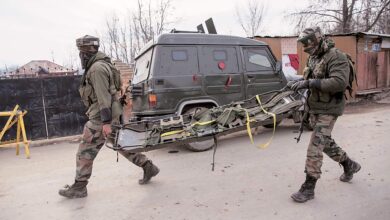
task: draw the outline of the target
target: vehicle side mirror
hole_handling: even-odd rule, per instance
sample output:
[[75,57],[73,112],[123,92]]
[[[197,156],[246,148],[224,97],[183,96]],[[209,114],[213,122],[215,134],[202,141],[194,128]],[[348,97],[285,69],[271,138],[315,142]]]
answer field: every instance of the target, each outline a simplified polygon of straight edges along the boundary
[[282,68],[282,63],[279,61],[277,61],[275,66],[276,74],[279,74],[281,72]]

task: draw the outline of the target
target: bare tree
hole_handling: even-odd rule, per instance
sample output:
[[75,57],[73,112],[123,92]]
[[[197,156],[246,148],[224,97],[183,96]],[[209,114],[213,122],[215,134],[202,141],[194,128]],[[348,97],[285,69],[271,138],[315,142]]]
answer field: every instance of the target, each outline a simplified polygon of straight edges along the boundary
[[153,6],[150,0],[147,4],[148,5],[144,5],[142,1],[138,0],[137,5],[137,12],[133,13],[132,17],[134,21],[133,24],[137,27],[141,34],[141,38],[143,41],[145,43],[153,39],[158,35],[165,31],[165,26],[169,24],[170,11],[174,9],[172,5],[171,0],[160,0],[157,5]]
[[114,13],[110,16],[112,17],[107,18],[106,21],[107,32],[109,43],[109,54],[112,58],[116,59],[120,59],[120,45],[119,27],[119,19],[115,13]]
[[128,63],[130,62],[129,57],[129,51],[128,53],[129,48],[128,44],[129,40],[127,38],[128,34],[127,36],[128,31],[127,30],[128,26],[125,25],[120,28],[120,42],[119,47],[120,45],[120,56],[122,61],[126,63]]
[[156,10],[155,17],[156,27],[155,25],[156,30],[156,34],[159,35],[164,31],[166,30],[165,27],[170,24],[172,23],[169,18],[171,17],[170,14],[173,9],[174,9],[172,4],[171,0],[167,0],[165,1],[161,0]]
[[266,9],[267,8],[263,5],[265,4],[261,4],[256,0],[247,0],[247,2],[246,7],[244,11],[237,6],[236,7],[236,13],[238,21],[238,22],[248,37],[251,37],[257,35],[260,30],[265,13]]
[[63,66],[69,69],[77,70],[81,69],[80,58],[79,60],[78,52],[76,48],[72,46],[71,48],[70,46],[68,53],[68,57],[62,62]]
[[102,42],[101,45],[101,49],[110,56],[115,59],[119,59],[129,64],[133,62],[136,55],[147,42],[154,39],[158,35],[166,31],[166,27],[171,23],[171,13],[174,9],[171,0],[147,1],[138,0],[136,10],[131,12],[129,9],[127,16],[121,21],[115,13],[106,19],[106,28],[100,36]]
[[133,14],[134,25],[138,27],[140,31],[143,42],[147,42],[152,39],[153,34],[154,35],[151,22],[152,17],[151,14],[151,2],[149,1],[147,8],[146,10],[145,7],[141,0],[138,0],[137,8],[138,10],[134,13]]
[[309,6],[302,10],[290,14],[297,23],[296,30],[301,30],[307,26],[319,26],[331,33],[346,33],[354,31],[362,31],[367,32],[374,29],[384,12],[388,11],[388,7],[390,3],[390,0],[311,0]]
[[[390,34],[390,6],[389,1],[381,0],[382,3],[385,4],[385,7],[381,8],[382,12],[383,13],[379,16],[372,16],[371,19],[372,21],[376,22],[375,25],[372,26],[372,31],[379,33],[386,34]],[[368,2],[365,4],[373,4],[368,0],[364,0]],[[366,29],[370,27],[371,26],[366,25]],[[367,11],[371,12],[371,9]],[[386,4],[387,1],[387,6]]]
[[136,24],[138,24],[136,19],[135,19],[133,15],[130,19],[130,25],[132,32],[130,36],[133,36],[132,41],[130,53],[131,58],[132,62],[134,60],[136,55],[140,50],[144,43],[141,39],[141,34],[139,26]]
[[374,29],[375,32],[385,34],[390,34],[390,5],[384,10],[383,14],[378,21],[378,23]]

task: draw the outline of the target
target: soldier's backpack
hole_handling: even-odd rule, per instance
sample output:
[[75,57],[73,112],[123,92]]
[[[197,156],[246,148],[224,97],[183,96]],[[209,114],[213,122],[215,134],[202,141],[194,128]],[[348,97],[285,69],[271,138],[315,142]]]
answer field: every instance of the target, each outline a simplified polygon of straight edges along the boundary
[[[354,97],[352,96],[353,92],[353,84],[355,81],[357,86],[357,74],[355,66],[354,67],[355,62],[354,62],[349,54],[341,51],[337,49],[336,50],[345,55],[346,55],[348,62],[350,71],[349,72],[349,79],[346,90],[348,90],[350,97]],[[346,95],[344,93],[345,98],[347,99]]]
[[122,87],[122,83],[120,71],[110,62],[108,62],[106,63],[110,66],[112,75],[110,75],[110,81],[113,82],[113,86],[114,85],[117,92],[121,91]]
[[349,77],[349,81],[347,87],[348,92],[349,90],[349,94],[352,98],[353,88],[353,82],[355,81],[357,86],[358,86],[357,82],[357,78],[356,69],[354,65],[355,63],[352,59],[350,55],[348,53],[344,53],[347,57],[349,65],[350,70]]
[[121,74],[119,70],[114,66],[110,60],[100,60],[97,62],[102,62],[108,65],[111,71],[110,78],[110,91],[112,94],[116,92],[122,92],[122,83]]

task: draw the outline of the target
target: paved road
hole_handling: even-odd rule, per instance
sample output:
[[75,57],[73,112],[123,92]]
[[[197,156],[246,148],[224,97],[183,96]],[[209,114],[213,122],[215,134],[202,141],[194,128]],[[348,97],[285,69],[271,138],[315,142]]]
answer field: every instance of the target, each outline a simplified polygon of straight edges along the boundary
[[[14,149],[0,150],[0,219],[30,219],[153,219],[294,219],[346,219],[361,220],[372,219],[381,220],[390,219],[390,151],[389,146],[390,116],[390,106],[368,112],[348,114],[340,118],[335,128],[334,137],[338,142],[351,156],[362,164],[362,169],[355,177],[351,183],[342,183],[337,179],[343,170],[326,156],[323,167],[323,175],[317,185],[315,199],[303,204],[296,204],[290,198],[290,194],[297,190],[304,179],[303,172],[306,148],[310,133],[305,131],[301,142],[297,145],[293,139],[296,135],[297,126],[286,120],[281,124],[271,145],[267,149],[261,150],[250,144],[247,136],[243,133],[232,135],[221,140],[216,157],[216,170],[212,173],[211,168],[212,151],[195,153],[178,148],[161,149],[146,154],[161,168],[161,173],[147,186],[139,186],[136,180],[142,176],[142,170],[130,164],[121,156],[117,164],[115,152],[108,149],[103,149],[96,160],[94,171],[89,187],[89,197],[70,201],[57,195],[58,189],[67,183],[71,183],[74,175],[74,159],[78,144],[70,143],[63,143],[31,148],[31,160],[14,156]],[[255,137],[255,143],[264,143],[270,136],[270,130],[263,129]],[[177,149],[179,153],[168,153]]]

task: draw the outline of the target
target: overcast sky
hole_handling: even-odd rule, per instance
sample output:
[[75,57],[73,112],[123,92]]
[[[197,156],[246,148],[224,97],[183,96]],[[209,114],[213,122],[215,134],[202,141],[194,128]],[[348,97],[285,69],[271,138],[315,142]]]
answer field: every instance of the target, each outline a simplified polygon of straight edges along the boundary
[[[9,66],[16,65],[20,66],[32,60],[52,60],[61,65],[66,64],[71,53],[76,54],[75,39],[86,34],[94,35],[104,30],[105,19],[115,12],[120,17],[125,17],[127,12],[133,9],[136,4],[137,0],[50,0],[1,0],[0,25],[0,69]],[[197,25],[209,18],[213,18],[218,34],[245,36],[237,21],[235,14],[235,6],[244,7],[247,0],[172,0],[174,8],[173,18],[178,21],[169,27],[169,31],[172,27],[180,30],[195,30]],[[288,1],[284,0],[258,0],[266,4],[267,9],[263,24],[263,31],[259,35],[293,35],[293,24],[289,23],[285,17],[286,13],[302,8],[307,5],[307,0]]]

